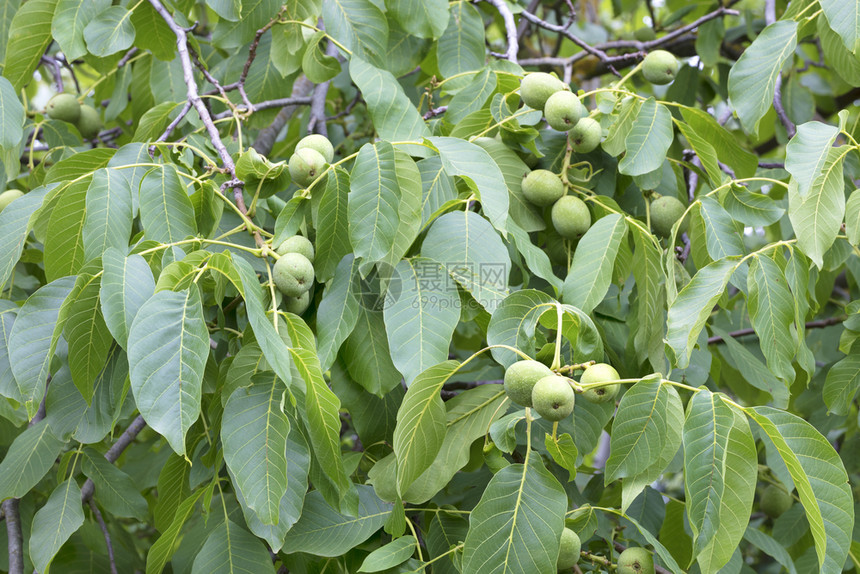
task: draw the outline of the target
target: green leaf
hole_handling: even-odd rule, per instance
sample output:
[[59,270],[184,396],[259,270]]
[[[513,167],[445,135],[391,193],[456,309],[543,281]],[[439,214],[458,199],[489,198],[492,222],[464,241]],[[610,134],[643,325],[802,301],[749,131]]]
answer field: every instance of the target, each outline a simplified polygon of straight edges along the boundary
[[729,364],[741,373],[744,381],[754,387],[767,393],[773,397],[774,404],[780,408],[788,407],[789,397],[789,390],[786,384],[780,381],[766,366],[763,362],[741,343],[727,333],[715,327],[710,327],[714,334],[721,337],[728,353],[727,359]]
[[99,57],[105,57],[127,49],[132,46],[135,36],[135,28],[131,21],[132,12],[121,6],[111,6],[101,12],[87,24],[83,32],[87,47],[92,54]]
[[509,205],[509,199],[504,176],[491,156],[479,146],[456,138],[448,137],[431,137],[427,139],[439,153],[444,169],[449,176],[460,176],[477,195],[485,215],[496,229],[505,234]]
[[854,510],[853,499],[846,472],[839,456],[828,441],[806,421],[796,415],[765,406],[747,409],[746,413],[757,423],[776,447],[792,478],[806,513],[813,536],[821,574],[837,574],[841,571],[848,555],[854,520]]
[[823,391],[823,399],[830,412],[843,416],[849,414],[851,406],[860,384],[860,343],[855,342],[850,353],[831,367],[827,373]]
[[508,572],[550,572],[555,568],[559,550],[559,538],[564,526],[564,516],[567,509],[567,496],[556,478],[545,468],[539,455],[532,450],[523,464],[512,464],[497,472],[489,482],[478,504],[470,514],[470,527],[465,540],[462,568],[463,574],[484,574]]
[[375,144],[364,144],[358,154],[350,177],[349,212],[349,236],[356,257],[368,262],[382,261],[394,245],[399,221],[398,207],[401,196],[400,188],[397,183],[394,149],[388,142],[381,141]]
[[748,226],[757,227],[765,227],[779,221],[784,214],[786,210],[779,206],[773,199],[766,195],[750,191],[746,188],[732,183],[722,200],[723,206],[732,218]]
[[[654,243],[650,234],[637,226],[631,226],[636,251],[635,256],[638,262],[633,268],[633,274],[637,287],[636,303],[638,327],[634,335],[634,346],[639,360],[649,359],[653,368],[658,371],[665,370],[665,362],[663,346],[664,328],[665,323],[662,319],[665,306],[665,275],[662,265],[662,252]],[[653,320],[661,316],[661,320]]]
[[446,78],[460,73],[481,69],[485,64],[485,46],[484,23],[478,10],[470,3],[464,0],[459,0],[449,5],[450,14],[446,29],[437,42],[436,51],[436,60],[442,75]]
[[444,0],[387,0],[386,5],[387,10],[397,21],[405,31],[412,35],[422,38],[439,38],[444,32],[448,24],[449,17],[448,12],[448,2]]
[[59,0],[56,5],[51,27],[53,37],[57,42],[68,61],[73,61],[87,54],[87,50],[84,40],[84,29],[91,20],[104,11],[111,5],[109,0]]
[[86,194],[85,219],[82,232],[85,262],[102,256],[107,249],[113,247],[126,252],[133,221],[132,193],[129,180],[119,170],[101,169],[94,173]]
[[145,238],[164,243],[171,243],[184,239],[197,233],[195,214],[184,185],[180,179],[175,167],[171,165],[149,170],[140,183],[140,216]]
[[127,257],[118,249],[111,247],[106,250],[102,258],[104,272],[101,281],[100,301],[103,315],[106,325],[115,339],[124,349],[128,349],[128,334],[133,321],[142,305],[152,296],[155,290],[155,282],[150,267],[141,255],[133,254]]
[[714,261],[728,256],[741,255],[745,253],[744,243],[738,231],[738,227],[726,210],[712,197],[702,197],[700,201],[698,212],[702,220],[705,233],[706,246],[708,253]]
[[383,312],[391,359],[404,377],[407,387],[421,373],[433,365],[443,362],[447,357],[453,333],[460,319],[459,298],[455,290],[445,289],[444,268],[434,261],[422,257],[400,261],[395,268],[393,280],[399,289],[392,304],[385,306]]
[[25,404],[30,418],[34,415],[44,394],[51,363],[65,320],[61,309],[75,283],[75,277],[64,277],[41,287],[29,297],[19,311],[9,336],[8,344],[10,365],[17,384],[18,396],[14,397],[17,401]]
[[20,8],[21,4],[21,0],[9,0],[0,5],[0,62],[5,62],[6,47],[11,24],[15,14]]
[[64,327],[65,337],[69,347],[68,361],[74,383],[88,404],[92,401],[95,381],[105,365],[113,339],[103,317],[100,302],[100,289],[101,275],[81,272],[72,291],[68,298],[70,302]]
[[845,200],[843,176],[843,160],[848,152],[847,145],[840,148],[829,148],[826,161],[819,175],[814,179],[808,192],[805,197],[800,194],[796,178],[791,180],[788,191],[789,205],[788,213],[797,238],[797,245],[820,269],[823,265],[824,254],[833,244],[841,228],[845,209]]
[[496,74],[489,67],[485,67],[482,71],[475,75],[470,83],[456,94],[449,103],[445,118],[449,123],[456,124],[471,113],[483,108],[489,97],[494,93],[497,83]]
[[610,445],[611,451],[606,463],[605,483],[608,484],[618,478],[633,477],[648,469],[661,452],[668,439],[667,425],[670,408],[677,407],[677,403],[670,401],[670,390],[662,382],[662,377],[658,374],[644,378],[634,385],[625,393],[620,402],[613,426]]
[[611,214],[596,221],[579,241],[571,266],[564,284],[563,297],[565,303],[578,307],[585,313],[591,313],[603,299],[611,283],[612,273],[619,247],[626,234],[627,226],[623,217],[617,214]]
[[9,360],[9,351],[8,342],[14,320],[17,316],[18,307],[13,302],[4,300],[0,304],[0,396],[14,399],[18,395],[17,384],[14,378]]
[[[529,289],[512,292],[500,305],[492,316],[487,331],[487,341],[489,345],[499,345],[503,344],[520,350],[530,356],[534,356],[536,350],[535,345],[536,341],[535,334],[537,323],[541,316],[554,308],[557,304],[553,298],[541,291]],[[506,368],[521,359],[514,352],[507,349],[493,348],[491,352],[495,360]]]
[[211,532],[195,558],[191,570],[191,574],[274,574],[275,570],[269,553],[264,544],[258,539],[229,519],[226,519]]
[[662,104],[658,104],[654,98],[649,98],[641,106],[625,141],[625,155],[618,165],[619,173],[634,176],[647,174],[661,167],[666,159],[666,154],[673,140],[672,116],[668,109]]
[[142,305],[131,326],[128,338],[128,356],[131,385],[137,407],[149,426],[166,438],[175,452],[185,456],[185,435],[200,413],[201,388],[205,365],[209,352],[209,336],[204,317],[200,294],[196,284],[189,289],[157,292]]
[[758,256],[753,258],[748,277],[749,294],[748,299],[750,320],[758,336],[762,352],[766,358],[769,369],[787,384],[791,384],[795,378],[795,372],[792,363],[795,353],[796,344],[793,331],[795,305],[793,296],[789,290],[784,273],[777,263],[767,256]]
[[446,435],[447,421],[446,409],[440,395],[442,387],[456,371],[460,364],[455,361],[445,361],[425,370],[412,382],[397,413],[397,424],[394,431],[393,448],[397,461],[397,489],[400,494],[405,493],[410,485],[433,463],[441,447]]
[[3,74],[12,85],[16,94],[33,79],[33,74],[39,64],[41,57],[45,52],[52,40],[51,31],[51,25],[58,0],[28,0],[15,13],[9,29],[8,41],[6,45],[5,63]]
[[148,518],[149,510],[146,499],[141,495],[135,483],[130,476],[111,463],[100,453],[91,448],[86,448],[84,452],[83,470],[85,475],[92,480],[98,493],[98,502],[109,512],[116,517],[135,518],[144,521]]
[[713,536],[698,555],[698,562],[703,574],[715,573],[727,563],[737,549],[748,523],[755,493],[758,468],[758,460],[753,436],[746,418],[738,412],[733,412],[734,417],[726,445],[724,467],[722,478],[724,484],[723,493],[719,500],[719,525]]
[[476,213],[469,211],[463,212],[457,211],[441,216],[434,222],[423,241],[421,255],[441,263],[447,270],[450,276],[476,299],[491,314],[508,294],[507,279],[511,264],[507,249],[488,221]]
[[789,574],[797,574],[797,569],[789,553],[782,545],[769,535],[749,525],[744,534],[744,538],[749,542],[773,558],[786,569]]
[[549,258],[544,250],[532,243],[528,233],[514,221],[508,221],[507,228],[511,239],[519,252],[522,256],[529,271],[535,275],[547,281],[557,293],[563,289],[563,283],[554,273]]
[[197,502],[207,490],[201,488],[184,500],[179,506],[170,525],[154,543],[147,554],[146,565],[146,574],[160,574],[173,554],[180,537],[182,528],[192,513]]
[[356,295],[356,282],[354,275],[357,271],[357,263],[351,255],[347,255],[342,259],[334,273],[334,277],[318,306],[317,317],[318,350],[320,363],[323,369],[328,370],[333,363],[340,347],[354,329],[358,319],[359,311],[359,301]]
[[676,365],[680,368],[686,368],[689,363],[689,358],[698,337],[714,306],[724,291],[729,279],[737,266],[738,257],[728,257],[716,261],[702,268],[678,294],[668,310],[667,323],[667,342],[674,352]]
[[76,274],[81,268],[85,262],[82,234],[86,215],[86,197],[89,184],[89,177],[70,185],[62,192],[61,199],[54,207],[49,219],[45,241],[45,261],[46,277],[51,281],[64,276]]
[[831,28],[838,33],[848,51],[855,54],[857,53],[860,42],[860,5],[855,1],[825,0],[821,0],[820,4],[826,18]]
[[352,52],[351,64],[357,59],[368,61],[380,67],[384,67],[384,56],[388,41],[389,27],[383,11],[378,5],[371,0],[336,0],[323,3],[322,16],[327,32]]
[[282,552],[289,554],[296,552],[304,552],[318,556],[333,557],[340,556],[366,540],[382,527],[391,511],[392,505],[382,501],[369,486],[357,485],[359,500],[358,514],[353,517],[346,516],[337,512],[324,501],[319,491],[312,491],[306,496],[301,518],[287,535]]
[[63,545],[84,523],[84,515],[81,503],[81,490],[74,478],[70,478],[56,487],[43,507],[34,515],[29,543],[30,556],[36,569],[40,572],[47,572],[52,560]]
[[149,2],[145,2],[136,5],[131,16],[131,22],[135,30],[142,30],[146,32],[135,35],[134,42],[136,46],[143,50],[148,50],[157,58],[163,61],[172,61],[176,54],[176,36],[165,21]]
[[43,420],[27,428],[16,436],[0,464],[0,502],[10,498],[22,498],[49,472],[65,443],[54,436],[47,422]]
[[286,388],[282,383],[272,376],[259,380],[255,380],[253,386],[236,389],[230,396],[224,408],[223,423],[221,433],[225,461],[235,477],[234,483],[241,492],[248,507],[252,509],[264,525],[278,525],[280,503],[286,492],[288,478],[286,452],[290,424],[283,410]]
[[577,463],[578,451],[573,439],[569,433],[564,433],[555,439],[551,434],[547,433],[544,438],[544,444],[547,451],[555,462],[569,473],[569,477],[568,481],[572,481],[576,476],[578,464]]
[[855,246],[860,245],[860,190],[854,190],[851,194],[846,204],[846,212],[845,216],[846,226],[846,233],[849,243]]
[[726,464],[729,436],[734,420],[734,413],[721,399],[709,391],[703,389],[693,395],[689,403],[683,432],[684,452],[684,475],[687,513],[694,536],[694,555],[700,554],[703,548],[711,543],[720,525],[721,500],[724,496]]
[[827,164],[831,149],[839,133],[839,129],[835,126],[816,122],[807,122],[797,127],[796,135],[786,144],[786,156],[785,167],[797,183],[797,189],[799,196],[805,198],[813,188],[821,185],[820,180]]
[[321,282],[327,282],[334,276],[336,267],[343,257],[352,251],[349,241],[348,196],[350,188],[350,180],[348,172],[340,168],[336,168],[329,173],[325,189],[320,200],[316,220],[317,235],[315,244],[316,257],[314,262],[316,278]]
[[745,131],[757,135],[760,120],[772,106],[777,78],[785,62],[793,54],[797,44],[797,22],[790,20],[784,20],[772,24],[765,28],[744,52],[729,72],[728,81],[729,96]]
[[[383,314],[363,304],[359,309],[356,324],[344,343],[341,354],[350,375],[369,392],[382,397],[403,380],[392,360]],[[386,299],[392,297],[393,293],[387,293]],[[370,303],[371,307],[377,303]]]
[[[390,141],[418,140],[431,134],[418,111],[406,95],[397,80],[392,74],[369,63],[354,55],[350,61],[349,70],[351,78],[362,94],[373,121],[373,125],[380,138]],[[405,146],[405,150],[412,152],[417,146]],[[426,151],[420,150],[416,155],[426,155]],[[326,7],[335,2],[325,2]],[[370,0],[357,0],[363,2],[370,2]]]
[[302,68],[307,78],[315,83],[323,83],[335,77],[340,71],[340,65],[337,59],[333,56],[327,55],[320,43],[325,37],[325,32],[320,31],[314,34],[308,42],[302,60]]
[[[6,78],[0,76],[0,148],[16,149],[23,136],[24,112],[24,107],[18,98],[12,85]],[[5,178],[3,178],[2,185],[5,185]]]
[[757,156],[739,145],[735,136],[717,122],[715,118],[706,111],[697,108],[681,107],[681,112],[685,125],[714,149],[719,160],[724,162],[732,168],[737,178],[746,178],[754,175],[758,167],[758,160]]
[[39,187],[13,202],[0,213],[0,287],[5,286],[6,282],[12,275],[15,267],[22,253],[27,237],[38,215],[44,199],[51,187]]
[[413,536],[402,536],[379,548],[370,553],[364,560],[358,572],[376,572],[392,568],[401,564],[410,558],[415,551],[417,542]]

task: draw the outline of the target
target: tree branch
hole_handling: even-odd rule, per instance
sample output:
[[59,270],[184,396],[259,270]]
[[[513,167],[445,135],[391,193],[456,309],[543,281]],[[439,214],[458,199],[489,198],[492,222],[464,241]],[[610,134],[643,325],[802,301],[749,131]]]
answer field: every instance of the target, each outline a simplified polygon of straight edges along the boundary
[[504,0],[484,0],[495,7],[503,18],[506,32],[507,42],[507,49],[505,55],[506,59],[517,64],[517,55],[519,51],[517,27],[512,13]]
[[[269,155],[280,132],[295,112],[297,108],[297,104],[286,104],[280,111],[274,120],[271,125],[261,130],[258,134],[252,145],[261,155]],[[304,98],[309,100],[308,96],[313,92],[314,84],[303,75],[294,82],[290,99]],[[256,105],[257,109],[261,109],[259,104]]]
[[[281,108],[291,106],[308,105],[312,103],[312,97],[290,97],[263,101],[252,105],[254,111],[258,111],[275,108]],[[216,120],[223,119],[232,116],[232,111],[228,110],[212,116]],[[247,111],[247,108],[237,106],[236,111],[240,113]]]
[[88,503],[100,526],[106,543],[111,574],[117,574],[117,572],[113,548],[110,535],[102,515],[98,509],[94,501],[91,498]]
[[[841,323],[847,318],[843,316],[844,317],[832,317],[824,319],[812,321],[805,323],[805,328],[808,329],[823,328]],[[752,328],[746,328],[728,333],[728,335],[734,338],[749,335],[755,334],[755,330]],[[722,336],[713,336],[708,339],[708,344],[717,344],[725,342]]]
[[796,128],[794,124],[788,116],[784,108],[782,100],[781,89],[782,79],[781,75],[777,75],[774,94],[773,103],[777,116],[785,128],[789,139],[791,139],[796,134]]
[[23,560],[23,541],[19,511],[19,500],[16,498],[11,498],[4,501],[2,505],[5,514],[5,518],[8,541],[8,552],[9,574],[23,574],[24,569]]
[[[104,456],[110,463],[114,463],[124,451],[134,440],[139,433],[147,425],[142,416],[138,415],[132,422],[123,434],[112,446]],[[91,479],[87,479],[82,488],[82,502],[89,502],[93,495],[94,491],[94,484]]]
[[[577,55],[580,59],[588,54],[594,55],[608,66],[615,75],[620,76],[618,72],[612,65],[612,58],[604,51],[597,47],[593,47],[568,30],[570,23],[564,26],[555,25],[545,21],[527,11],[523,11],[519,14],[527,20],[543,28],[561,34],[568,39],[584,50],[567,59],[559,59],[570,64]],[[560,65],[564,66],[564,62]]]

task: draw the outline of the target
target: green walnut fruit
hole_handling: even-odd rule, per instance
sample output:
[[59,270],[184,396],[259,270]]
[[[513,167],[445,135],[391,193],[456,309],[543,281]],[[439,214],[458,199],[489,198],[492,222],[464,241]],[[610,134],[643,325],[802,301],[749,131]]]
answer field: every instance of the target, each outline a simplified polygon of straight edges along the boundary
[[273,279],[277,288],[285,295],[293,297],[298,297],[305,293],[311,288],[314,278],[314,269],[312,264],[305,256],[298,253],[288,253],[278,259],[272,269]]
[[301,187],[306,187],[313,183],[319,175],[325,168],[327,163],[325,157],[316,150],[308,148],[303,148],[295,152],[291,157],[289,161],[289,172],[294,182]]
[[538,380],[553,374],[549,368],[540,362],[532,360],[525,360],[514,363],[506,371],[504,377],[504,387],[508,397],[516,404],[526,407],[532,407],[532,392],[534,387]]
[[600,143],[602,136],[602,129],[599,123],[595,120],[588,117],[584,117],[578,121],[569,132],[569,142],[573,150],[578,153],[588,153],[597,148]]
[[0,194],[0,212],[2,212],[10,203],[24,195],[22,191],[15,189],[10,189]]
[[793,503],[793,499],[790,493],[782,487],[771,484],[764,491],[761,497],[760,504],[761,510],[770,518],[775,519],[779,517],[791,507]]
[[532,404],[534,408],[541,417],[550,421],[560,421],[572,413],[575,402],[575,394],[568,380],[562,376],[553,374],[544,377],[537,381],[532,391]]
[[557,571],[567,570],[576,565],[580,558],[581,545],[581,541],[578,535],[572,529],[565,528],[562,533],[560,541],[560,547],[557,562]]
[[681,65],[674,55],[664,50],[656,50],[649,53],[643,61],[642,72],[646,80],[655,85],[663,85],[673,82]]
[[75,97],[70,94],[61,93],[54,96],[50,99],[46,107],[46,113],[51,119],[55,119],[72,123],[76,123],[81,115],[81,106]]
[[656,33],[653,28],[645,26],[637,29],[634,31],[633,35],[635,39],[641,42],[647,42],[652,41],[656,39]]
[[331,163],[333,161],[334,153],[334,148],[330,141],[324,136],[317,134],[311,134],[300,140],[295,149],[296,152],[302,149],[313,149],[322,155],[327,163]]
[[304,256],[312,263],[314,262],[315,252],[313,244],[306,238],[302,236],[296,235],[287,239],[277,248],[276,252],[280,255],[285,255],[289,253],[298,253]]
[[[663,196],[653,201],[650,206],[651,227],[654,232],[662,237],[669,237],[673,226],[682,216],[686,210],[684,204],[676,198],[671,196]],[[686,232],[686,221],[679,227],[679,233]]]
[[568,131],[574,127],[582,117],[586,115],[586,109],[582,104],[577,96],[571,92],[567,91],[559,91],[550,96],[545,103],[544,112],[545,117],[549,125],[554,129],[560,131]]
[[569,239],[573,239],[585,233],[591,227],[591,217],[587,207],[583,201],[576,197],[570,196],[564,196],[557,201],[553,206],[551,210],[551,218],[553,226],[562,237]]
[[617,574],[654,574],[655,570],[652,554],[644,548],[636,547],[631,547],[624,550],[619,556],[617,563]]
[[96,137],[103,127],[102,121],[97,110],[91,106],[85,104],[80,106],[80,116],[76,123],[79,131],[85,139],[92,139]]
[[521,98],[526,105],[535,109],[544,110],[545,105],[549,97],[558,92],[564,89],[565,86],[563,82],[554,76],[543,72],[534,72],[525,76],[521,82],[520,91]]
[[[610,365],[603,363],[598,363],[587,367],[580,379],[580,384],[584,386],[618,380],[620,379],[618,372]],[[586,388],[582,396],[591,403],[603,403],[612,400],[618,393],[620,389],[620,384],[614,384],[605,386]]]
[[523,194],[528,201],[539,206],[548,206],[553,204],[561,198],[564,194],[564,186],[559,176],[549,170],[539,169],[530,172],[522,181],[522,190]]
[[284,307],[287,312],[297,315],[303,314],[309,306],[310,300],[309,290],[296,297],[290,296],[284,296]]

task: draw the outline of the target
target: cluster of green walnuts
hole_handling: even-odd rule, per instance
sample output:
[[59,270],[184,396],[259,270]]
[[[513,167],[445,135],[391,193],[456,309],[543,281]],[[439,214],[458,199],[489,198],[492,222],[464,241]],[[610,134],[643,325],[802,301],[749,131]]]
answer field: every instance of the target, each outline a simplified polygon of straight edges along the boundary
[[[558,131],[568,132],[568,144],[573,152],[584,154],[591,152],[597,148],[602,138],[602,129],[599,123],[588,115],[588,111],[579,98],[570,88],[555,76],[544,72],[534,72],[525,76],[521,82],[520,95],[524,105],[542,111],[549,126]],[[526,175],[522,183],[522,193],[529,202],[539,207],[551,207],[551,220],[554,228],[564,239],[577,239],[591,227],[591,216],[585,203],[577,197],[566,194],[565,185],[558,175],[546,169],[537,169]],[[651,229],[661,237],[670,237],[672,226],[684,215],[685,207],[681,201],[672,196],[662,196],[655,199],[650,206]],[[640,69],[646,80],[657,85],[664,85],[673,81],[680,67],[678,60],[671,53],[661,50],[654,50],[646,56]]]
[[46,107],[46,113],[50,118],[67,122],[76,126],[82,136],[86,139],[92,139],[96,137],[103,127],[101,119],[97,110],[88,104],[80,104],[74,95],[66,93],[60,93],[53,96],[49,101]]
[[[557,422],[571,415],[575,404],[574,384],[570,379],[557,373],[539,361],[528,359],[514,363],[507,368],[504,377],[504,386],[508,399],[521,406],[531,408],[546,420]],[[613,400],[620,390],[620,375],[611,365],[604,363],[589,364],[584,370],[576,387],[586,400],[595,403],[603,403]],[[621,574],[653,574],[655,570],[651,553],[642,548],[631,547],[623,551],[618,559],[616,573]],[[559,571],[570,569],[579,561],[581,554],[581,540],[573,530],[565,528],[561,537],[557,567]]]

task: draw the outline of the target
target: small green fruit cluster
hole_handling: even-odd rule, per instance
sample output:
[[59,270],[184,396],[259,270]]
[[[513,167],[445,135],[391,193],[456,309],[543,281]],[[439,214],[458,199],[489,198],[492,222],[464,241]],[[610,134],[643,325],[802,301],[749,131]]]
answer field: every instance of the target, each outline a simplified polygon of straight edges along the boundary
[[617,563],[617,574],[655,574],[655,569],[652,554],[644,548],[638,547],[629,547],[620,554]]
[[673,54],[664,50],[654,50],[644,58],[642,66],[642,73],[646,80],[655,85],[663,85],[671,83],[675,78],[680,68],[680,64]]
[[591,403],[604,403],[613,400],[620,390],[620,384],[613,384],[601,386],[592,386],[598,384],[620,380],[619,374],[611,365],[604,363],[597,363],[586,368],[580,379],[580,383],[585,389],[582,396]]
[[74,124],[85,139],[91,139],[96,137],[103,127],[101,119],[97,110],[88,104],[81,105],[72,94],[61,93],[54,96],[50,99],[46,107],[46,113],[50,118],[67,122]]
[[273,267],[272,273],[275,284],[284,296],[285,309],[289,312],[299,315],[307,310],[310,300],[309,292],[314,280],[315,272],[313,264],[315,254],[313,244],[306,238],[298,235],[288,238],[275,250],[280,256]]
[[23,196],[24,194],[23,192],[17,189],[10,189],[0,194],[0,212],[2,212],[9,204]]
[[553,226],[559,234],[568,239],[573,239],[585,233],[591,227],[591,217],[587,207],[583,201],[573,196],[566,196],[564,186],[559,176],[549,170],[537,169],[527,174],[522,181],[522,191],[525,198],[531,203],[540,207],[546,207],[551,206],[551,217]]
[[308,187],[313,183],[331,162],[334,156],[334,150],[330,141],[322,135],[312,134],[299,141],[289,161],[289,171],[292,179],[299,187]]
[[569,132],[569,142],[573,150],[579,153],[589,153],[598,147],[602,136],[602,128],[597,121],[589,117],[587,108],[583,105],[578,96],[568,90],[568,87],[554,76],[540,71],[525,76],[521,82],[520,94],[524,103],[530,107],[543,111],[547,123],[555,130]]
[[507,394],[511,401],[524,407],[533,407],[540,416],[551,421],[558,421],[570,415],[573,411],[575,400],[575,395],[568,379],[554,373],[542,363],[532,360],[525,360],[513,364],[506,371],[504,379],[504,386]]
[[[671,196],[662,196],[650,203],[650,214],[652,231],[662,237],[667,238],[671,235],[672,226],[682,217],[686,210],[684,204],[676,198]],[[683,221],[679,229],[680,234],[686,232],[687,228],[687,222]]]

